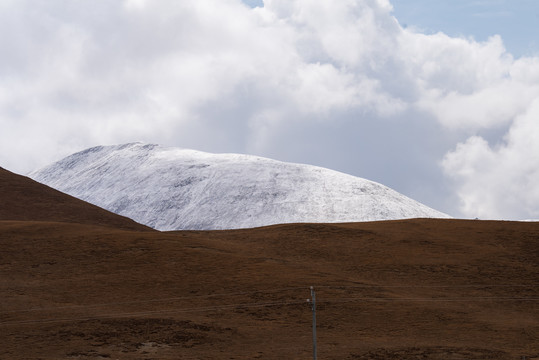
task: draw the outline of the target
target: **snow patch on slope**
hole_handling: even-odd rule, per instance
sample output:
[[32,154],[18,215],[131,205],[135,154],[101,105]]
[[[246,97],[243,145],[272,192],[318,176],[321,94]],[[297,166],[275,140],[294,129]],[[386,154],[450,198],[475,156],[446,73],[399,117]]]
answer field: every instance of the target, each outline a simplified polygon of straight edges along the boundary
[[67,157],[30,175],[35,180],[118,214],[129,217],[138,222],[160,230],[172,230],[189,229],[199,230],[244,228],[283,223],[310,222],[351,222],[426,217],[444,218],[449,216],[421,204],[378,183],[320,167],[282,162],[254,156],[235,154],[211,154],[198,151],[148,144],[133,143],[121,145],[91,148]]

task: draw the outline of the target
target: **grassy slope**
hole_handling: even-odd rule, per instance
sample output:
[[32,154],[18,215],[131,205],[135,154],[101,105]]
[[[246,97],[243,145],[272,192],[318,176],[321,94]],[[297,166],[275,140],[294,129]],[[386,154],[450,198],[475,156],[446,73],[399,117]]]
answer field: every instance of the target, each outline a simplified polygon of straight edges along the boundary
[[109,226],[125,229],[147,231],[151,229],[125,217],[119,216],[96,206],[92,205],[46,186],[26,177],[12,173],[0,167],[0,220],[21,220],[58,221]]
[[315,285],[317,300],[319,359],[518,359],[522,356],[539,357],[539,223],[494,222],[451,220],[414,220],[349,224],[296,224],[230,231],[160,233],[66,195],[0,168],[0,358],[19,359],[255,359],[307,359],[311,357],[311,310],[305,299],[310,296],[309,286]]
[[306,302],[311,284],[317,289],[319,359],[515,359],[522,355],[539,356],[538,253],[539,223],[525,223],[443,220],[408,220],[402,221],[331,225],[314,224],[284,225],[256,229],[212,232],[141,233],[84,225],[35,222],[0,221],[1,333],[0,346],[9,358],[121,358],[250,359],[254,358],[305,359],[311,356],[310,309]]

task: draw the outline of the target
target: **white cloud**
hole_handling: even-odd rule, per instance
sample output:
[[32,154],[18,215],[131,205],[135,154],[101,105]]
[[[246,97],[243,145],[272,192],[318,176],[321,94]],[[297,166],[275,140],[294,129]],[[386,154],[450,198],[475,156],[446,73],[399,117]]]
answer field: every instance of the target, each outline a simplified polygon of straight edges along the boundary
[[[3,123],[18,121],[23,129],[39,128],[41,123],[46,122],[45,131],[33,136],[31,142],[37,146],[47,143],[44,138],[52,139],[63,145],[75,136],[82,147],[105,141],[123,141],[130,136],[170,140],[170,128],[180,129],[199,119],[201,108],[240,101],[241,91],[249,92],[259,106],[244,118],[243,132],[250,132],[250,123],[271,109],[286,115],[326,113],[334,109],[363,105],[383,113],[389,113],[392,106],[401,106],[377,88],[377,81],[340,66],[309,59],[308,53],[320,42],[323,47],[321,57],[347,63],[361,55],[370,53],[374,41],[366,31],[375,32],[374,8],[379,12],[388,4],[374,2],[375,8],[361,2],[350,1],[334,6],[328,2],[269,2],[265,8],[249,9],[237,1],[220,1],[208,0],[188,3],[171,1],[150,2],[140,1],[79,3],[75,4],[59,0],[36,5],[30,2],[13,3],[2,19],[7,29],[4,34],[17,33],[15,38],[6,35],[1,39],[3,47],[14,58],[6,57],[1,65],[6,80],[0,82],[0,88],[9,94],[0,109]],[[331,9],[332,15],[315,37],[306,38],[305,25],[315,30],[316,24]],[[34,163],[21,164],[17,159],[9,164],[16,169],[28,170]],[[8,151],[14,134],[4,133],[4,151]],[[51,158],[66,150],[60,145],[51,149]],[[33,149],[28,148],[24,156],[32,157]],[[332,28],[332,24],[344,24],[343,28]],[[33,134],[25,130],[22,138]],[[10,112],[18,109],[17,118]],[[361,21],[363,17],[369,21],[366,25]]]
[[469,94],[463,94],[454,91],[443,95],[436,91],[427,92],[422,99],[418,102],[421,107],[435,115],[442,124],[448,128],[453,129],[462,128],[471,131],[503,125],[512,122],[515,116],[523,113],[534,99],[539,95],[539,86],[525,84],[509,79],[500,79],[499,83],[488,86]]
[[394,36],[401,30],[396,20],[389,15],[391,8],[389,2],[378,0],[345,0],[337,2],[300,0],[291,1],[283,0],[270,0],[265,2],[265,9],[274,14],[280,20],[294,27],[295,32],[311,44],[307,48],[307,52],[314,48],[319,48],[318,56],[341,65],[356,67],[363,65],[375,56],[383,56],[388,50],[383,50],[384,46],[392,45]]
[[[489,146],[482,132],[505,127],[511,129],[506,138],[506,149],[518,149],[526,139],[513,133],[536,111],[532,105],[539,96],[539,58],[515,59],[505,51],[502,38],[495,36],[484,42],[438,34],[428,35],[402,28],[393,16],[389,0],[266,0],[264,7],[249,8],[239,0],[161,1],[80,1],[56,0],[37,2],[20,0],[0,2],[0,45],[3,50],[0,65],[0,165],[23,173],[76,150],[95,145],[141,140],[213,151],[247,152],[322,165],[387,183],[412,196],[430,187],[430,205],[446,203],[440,184],[427,183],[440,170],[439,163],[445,152],[444,171],[454,175],[454,185],[464,203],[462,214],[477,213],[472,196],[487,197],[475,192],[475,173],[488,174],[488,163],[493,168],[508,151]],[[521,193],[533,192],[529,181],[514,182],[529,176],[529,171],[516,167],[511,178],[503,172],[498,175],[522,186]],[[531,154],[515,150],[514,155],[529,163]],[[528,206],[530,214],[539,207]],[[494,187],[489,195],[497,199]],[[495,214],[506,214],[501,207]]]
[[463,213],[469,217],[522,219],[539,218],[539,98],[531,104],[526,113],[516,118],[503,143],[492,146],[479,136],[470,137],[465,143],[459,144],[453,152],[447,154],[443,162],[444,168],[448,175],[456,179],[459,185],[458,194],[462,204]]

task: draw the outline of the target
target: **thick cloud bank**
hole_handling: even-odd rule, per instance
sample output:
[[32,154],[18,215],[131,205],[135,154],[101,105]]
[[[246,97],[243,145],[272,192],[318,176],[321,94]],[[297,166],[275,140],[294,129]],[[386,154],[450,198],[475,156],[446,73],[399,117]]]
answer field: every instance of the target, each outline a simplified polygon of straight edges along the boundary
[[429,205],[458,216],[508,218],[537,217],[539,212],[539,167],[537,142],[539,135],[539,58],[514,58],[506,52],[501,37],[493,36],[486,43],[442,34],[426,35],[401,27],[388,0],[265,0],[264,6],[252,9],[238,0],[160,1],[130,0],[123,1],[7,0],[0,1],[0,119],[0,165],[23,173],[88,146],[140,140],[216,152],[243,152],[324,166],[379,181]]
[[483,138],[476,136],[470,137],[465,143],[459,144],[455,150],[446,156],[443,163],[447,173],[456,179],[460,185],[459,191],[464,213],[490,218],[505,218],[509,213],[512,217],[523,219],[530,218],[539,219],[539,132],[538,124],[539,116],[539,99],[534,101],[526,112],[515,119],[503,142],[495,146],[491,146]]

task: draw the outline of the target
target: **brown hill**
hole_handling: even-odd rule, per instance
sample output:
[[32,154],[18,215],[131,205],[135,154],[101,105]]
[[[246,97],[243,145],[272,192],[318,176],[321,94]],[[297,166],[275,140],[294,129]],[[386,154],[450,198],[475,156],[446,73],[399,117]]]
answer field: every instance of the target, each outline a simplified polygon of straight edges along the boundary
[[539,223],[444,220],[409,220],[404,221],[328,225],[320,224],[285,225],[245,230],[202,232],[135,232],[78,224],[10,221],[0,221],[0,358],[16,359],[311,359],[311,309],[305,299],[310,297],[309,286],[314,285],[317,297],[318,359],[504,359],[539,358]]
[[48,221],[79,223],[84,224],[107,226],[132,230],[150,230],[150,228],[137,223],[128,218],[117,215],[46,186],[26,177],[12,173],[0,167],[0,220]]

